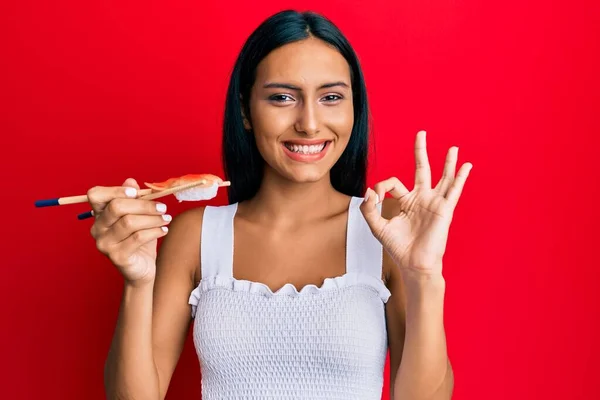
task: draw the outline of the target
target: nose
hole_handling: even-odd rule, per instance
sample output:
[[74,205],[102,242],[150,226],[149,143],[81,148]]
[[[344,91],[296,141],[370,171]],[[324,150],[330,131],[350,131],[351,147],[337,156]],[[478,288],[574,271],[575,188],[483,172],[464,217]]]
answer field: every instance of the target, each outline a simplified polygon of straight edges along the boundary
[[302,133],[308,136],[313,136],[319,133],[319,123],[317,111],[315,105],[310,102],[306,102],[300,109],[295,125],[295,129],[298,133]]

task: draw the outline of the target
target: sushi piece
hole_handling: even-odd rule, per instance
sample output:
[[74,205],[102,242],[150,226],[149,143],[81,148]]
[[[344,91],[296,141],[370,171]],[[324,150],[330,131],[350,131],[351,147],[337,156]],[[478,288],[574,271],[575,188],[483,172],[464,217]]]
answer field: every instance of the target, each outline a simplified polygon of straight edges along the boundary
[[208,200],[214,198],[217,194],[218,188],[224,186],[229,186],[231,182],[224,181],[218,176],[211,174],[188,174],[183,176],[169,179],[163,182],[151,183],[143,182],[146,186],[156,192],[160,192],[166,190],[176,187],[189,184],[200,181],[205,181],[205,183],[191,188],[175,192],[173,194],[179,202],[186,201],[195,201]]

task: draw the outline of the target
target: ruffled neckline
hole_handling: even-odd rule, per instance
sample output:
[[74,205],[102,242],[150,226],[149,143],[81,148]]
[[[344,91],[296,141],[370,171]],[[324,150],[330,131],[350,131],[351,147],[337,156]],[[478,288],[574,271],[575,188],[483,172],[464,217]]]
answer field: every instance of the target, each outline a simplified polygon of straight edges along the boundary
[[204,277],[190,295],[189,299],[189,303],[193,308],[192,312],[194,316],[201,294],[216,289],[225,289],[234,292],[242,292],[270,297],[286,296],[291,297],[296,297],[312,295],[316,295],[341,289],[360,286],[368,286],[377,291],[382,301],[386,303],[391,295],[389,290],[385,285],[382,280],[368,274],[362,273],[346,273],[339,276],[325,279],[321,286],[310,284],[303,287],[299,290],[291,283],[287,283],[277,290],[273,292],[270,287],[264,283],[246,280],[239,280],[232,277],[218,274]]

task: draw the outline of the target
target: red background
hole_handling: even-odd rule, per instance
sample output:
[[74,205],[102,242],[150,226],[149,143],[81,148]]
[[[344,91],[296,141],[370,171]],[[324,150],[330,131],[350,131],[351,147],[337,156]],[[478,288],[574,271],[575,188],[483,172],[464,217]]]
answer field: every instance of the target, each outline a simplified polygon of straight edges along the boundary
[[[414,171],[412,149],[415,132],[426,128],[434,179],[439,179],[447,147],[460,145],[459,161],[475,164],[453,221],[444,268],[447,284],[446,322],[449,350],[456,373],[455,399],[600,399],[600,388],[597,384],[600,328],[596,325],[600,309],[598,234],[598,139],[600,11],[597,1],[421,1],[417,2],[367,1],[228,2],[152,1],[140,2],[17,1],[0,4],[0,65],[3,197],[3,275],[0,281],[2,313],[2,399],[103,399],[102,370],[121,295],[121,279],[109,262],[96,249],[88,231],[92,221],[77,221],[76,214],[87,210],[84,204],[35,210],[35,199],[84,193],[92,185],[120,185],[129,175],[143,182],[196,172],[220,173],[220,131],[225,91],[231,66],[245,38],[264,18],[285,6],[322,11],[342,28],[360,55],[368,86],[376,136],[370,183],[395,175],[412,187]],[[191,399],[200,397],[200,371],[189,339],[171,384],[168,399]],[[174,215],[190,206],[166,200]],[[212,204],[225,204],[224,190]]]

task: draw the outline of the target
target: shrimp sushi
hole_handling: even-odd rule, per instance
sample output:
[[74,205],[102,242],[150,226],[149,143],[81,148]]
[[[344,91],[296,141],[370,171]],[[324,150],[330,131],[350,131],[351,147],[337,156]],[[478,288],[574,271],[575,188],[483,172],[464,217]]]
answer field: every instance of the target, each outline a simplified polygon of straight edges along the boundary
[[195,201],[208,200],[214,198],[217,194],[218,188],[224,186],[229,186],[230,182],[226,182],[216,175],[210,174],[188,174],[183,176],[169,179],[163,182],[151,183],[144,183],[148,188],[158,192],[180,186],[204,180],[205,184],[188,189],[182,190],[174,193],[174,195],[179,202],[186,201]]

